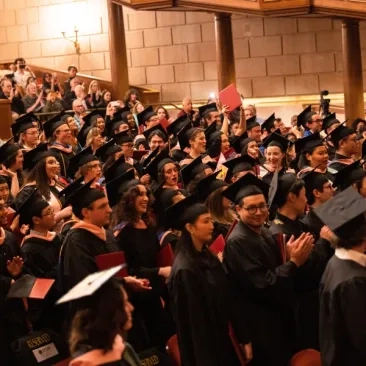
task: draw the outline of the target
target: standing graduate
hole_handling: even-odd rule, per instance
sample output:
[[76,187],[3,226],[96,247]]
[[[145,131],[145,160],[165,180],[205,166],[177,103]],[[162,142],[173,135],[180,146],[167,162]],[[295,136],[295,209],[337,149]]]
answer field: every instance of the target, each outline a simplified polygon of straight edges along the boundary
[[273,238],[269,230],[263,226],[268,216],[268,210],[266,200],[269,188],[265,183],[251,174],[247,174],[221,193],[234,203],[240,220],[228,237],[224,252],[224,266],[234,287],[236,298],[248,320],[249,330],[253,347],[253,359],[251,364],[257,366],[269,365],[274,366],[286,366],[294,352],[295,334],[294,314],[295,298],[295,280],[298,269],[307,259],[312,249],[313,238],[309,235],[303,234],[295,241],[291,240],[287,247],[289,261],[285,255],[285,248],[279,246]]
[[366,303],[366,257],[365,253],[366,223],[365,217],[366,203],[362,197],[350,187],[316,209],[315,212],[319,217],[334,233],[335,254],[329,261],[321,281],[320,292],[320,325],[319,329],[322,366],[341,366],[346,365],[361,366],[366,364],[366,319],[365,315]]
[[207,244],[211,241],[213,229],[211,218],[207,208],[201,204],[196,204],[195,196],[191,196],[170,207],[166,212],[167,226],[177,229],[182,231],[177,250],[168,286],[172,301],[172,307],[177,326],[177,333],[182,365],[203,366],[213,365],[217,366],[240,365],[228,332],[229,323],[231,322],[240,344],[240,352],[250,361],[252,354],[249,334],[245,323],[246,313],[240,309],[236,300],[231,298],[232,294],[225,274],[219,259],[207,249]]

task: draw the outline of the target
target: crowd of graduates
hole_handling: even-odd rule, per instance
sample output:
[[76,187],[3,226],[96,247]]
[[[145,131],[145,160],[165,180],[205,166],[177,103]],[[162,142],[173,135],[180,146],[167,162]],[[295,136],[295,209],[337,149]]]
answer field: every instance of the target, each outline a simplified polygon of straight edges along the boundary
[[170,124],[149,106],[137,115],[137,124],[128,106],[117,110],[112,117],[101,110],[92,110],[76,124],[72,114],[62,112],[42,123],[33,112],[21,116],[11,125],[13,136],[0,147],[0,281],[0,305],[1,365],[52,365],[69,357],[72,366],[109,365],[172,364],[166,352],[166,343],[176,336],[182,366],[233,365],[286,366],[297,352],[308,349],[320,350],[324,366],[366,364],[365,332],[366,286],[364,244],[366,233],[365,219],[366,173],[363,167],[363,147],[358,133],[331,115],[322,118],[310,106],[297,115],[294,131],[290,134],[274,113],[262,122],[256,115],[246,117],[245,109],[212,102],[188,113],[183,112]]

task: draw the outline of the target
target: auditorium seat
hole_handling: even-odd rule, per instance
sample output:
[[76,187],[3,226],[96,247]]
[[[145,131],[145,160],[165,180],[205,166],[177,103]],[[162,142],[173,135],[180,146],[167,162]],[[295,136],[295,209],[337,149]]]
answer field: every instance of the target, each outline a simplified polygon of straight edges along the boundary
[[174,362],[175,366],[181,366],[181,362],[179,348],[178,344],[177,335],[173,335],[168,341],[166,347],[167,352],[169,356],[172,360]]
[[312,349],[307,349],[299,352],[295,354],[292,358],[290,362],[290,366],[321,366],[321,358],[320,354],[321,353],[316,350]]

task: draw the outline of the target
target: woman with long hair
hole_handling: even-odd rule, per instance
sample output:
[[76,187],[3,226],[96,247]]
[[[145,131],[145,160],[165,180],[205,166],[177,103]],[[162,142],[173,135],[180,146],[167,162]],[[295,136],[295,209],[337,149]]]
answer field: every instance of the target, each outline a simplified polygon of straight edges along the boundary
[[35,112],[38,111],[43,108],[44,105],[42,101],[42,93],[38,93],[37,89],[37,85],[34,83],[30,83],[26,88],[26,95],[22,100],[25,109],[27,113],[35,111]]
[[168,284],[169,292],[171,297],[173,314],[177,327],[177,334],[182,365],[197,365],[204,366],[212,365],[223,366],[240,364],[229,335],[229,325],[231,321],[243,352],[249,362],[251,358],[251,347],[244,322],[243,310],[238,308],[238,302],[233,299],[224,270],[217,256],[206,247],[212,241],[213,225],[210,213],[204,205],[196,203],[196,199],[192,196],[185,199],[170,207],[166,212],[167,226],[181,231],[175,258]]
[[102,95],[99,84],[97,80],[92,80],[89,85],[88,93],[86,99],[85,99],[88,109],[96,108],[101,99]]
[[97,127],[92,127],[88,132],[86,138],[86,142],[85,147],[91,146],[93,153],[104,144],[104,139],[99,128]]
[[49,204],[52,207],[55,214],[56,226],[52,229],[57,232],[61,229],[63,220],[71,216],[72,214],[71,206],[62,209],[63,204],[59,199],[59,192],[63,190],[66,186],[59,180],[58,176],[60,172],[60,166],[52,150],[47,150],[47,143],[44,143],[37,146],[37,147],[24,155],[24,169],[30,172],[25,180],[25,184],[16,197],[15,202],[17,208],[33,191],[36,186],[39,192]]
[[73,359],[70,363],[70,366],[91,366],[105,364],[116,366],[140,366],[140,362],[132,347],[126,341],[126,334],[132,327],[132,313],[134,309],[128,298],[127,293],[121,284],[115,278],[109,278],[90,296],[82,297],[77,300],[77,310],[72,321],[69,339],[69,348]]
[[140,99],[139,92],[135,89],[132,88],[127,91],[125,96],[124,99],[124,105],[129,107],[131,109],[138,103]]
[[119,247],[124,251],[128,267],[129,275],[136,276],[140,278],[147,278],[150,282],[152,289],[150,292],[141,294],[136,300],[135,305],[136,311],[142,318],[145,324],[151,342],[150,346],[156,346],[164,350],[166,342],[172,334],[171,326],[167,311],[163,307],[160,298],[164,292],[165,284],[165,279],[169,278],[171,267],[158,267],[157,259],[160,246],[154,221],[151,214],[152,197],[145,187],[139,181],[135,180],[134,184],[128,188],[119,201],[113,208],[111,219],[111,227],[115,233]]
[[155,112],[161,121],[161,119],[166,119],[168,122],[170,119],[170,117],[168,112],[164,106],[158,106],[155,108]]
[[107,107],[112,100],[112,96],[110,91],[106,90],[104,90],[101,95],[101,97],[99,103],[97,104],[97,108],[107,108]]
[[66,114],[61,118],[68,124],[71,133],[70,144],[72,146],[72,150],[76,153],[82,149],[82,147],[79,143],[77,137],[79,131],[78,126],[73,116],[69,115],[70,114]]

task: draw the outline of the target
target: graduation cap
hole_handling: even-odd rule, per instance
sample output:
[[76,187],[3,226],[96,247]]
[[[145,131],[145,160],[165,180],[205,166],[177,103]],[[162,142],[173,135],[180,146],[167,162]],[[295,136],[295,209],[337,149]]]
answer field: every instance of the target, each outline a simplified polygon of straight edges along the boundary
[[[31,112],[17,119],[11,126],[12,133],[14,137],[14,141],[17,142],[19,138],[19,134],[23,133],[27,130],[31,128],[38,128],[38,118],[33,114],[35,113]],[[37,125],[34,124],[34,122],[37,122]]]
[[174,121],[167,126],[167,132],[170,137],[170,135],[174,135],[176,136],[179,132],[184,127],[188,124],[190,124],[190,122],[186,115],[182,115],[184,116],[179,117]]
[[58,193],[59,198],[64,197],[66,201],[68,197],[79,189],[80,189],[83,184],[84,178],[82,177],[80,177],[70,184],[68,186]]
[[30,171],[38,162],[44,158],[51,156],[55,156],[53,151],[51,150],[53,149],[48,149],[48,143],[46,142],[44,143],[40,143],[38,146],[33,149],[27,152],[22,156],[24,157],[23,164],[23,169],[26,170]]
[[348,239],[352,237],[352,235],[365,225],[366,200],[350,186],[348,188],[334,196],[332,199],[327,201],[318,207],[314,209],[314,213],[318,216],[321,221],[333,231],[335,235],[342,239]]
[[257,163],[255,159],[248,155],[243,155],[236,158],[231,159],[226,161],[223,165],[228,168],[225,179],[226,181],[230,181],[233,176],[238,173],[253,170],[253,168]]
[[53,284],[56,281],[53,279],[37,278],[28,274],[25,274],[12,284],[6,298],[16,298],[43,299],[46,297]]
[[147,155],[150,151],[151,150],[134,150],[133,152],[133,156],[132,156],[135,160],[139,161],[141,160],[143,156]]
[[121,147],[117,145],[114,139],[111,139],[103,145],[97,149],[96,148],[95,154],[101,161],[105,162],[108,158],[108,157],[117,152],[118,152],[122,151]]
[[70,158],[69,163],[67,169],[67,173],[68,177],[73,178],[74,178],[75,174],[78,170],[79,168],[88,163],[92,161],[99,161],[98,157],[94,155],[91,146],[89,146]]
[[114,118],[110,120],[107,121],[105,127],[106,131],[106,135],[110,137],[115,137],[115,135],[114,131],[119,128],[120,125],[125,124],[128,126],[128,130],[129,129],[129,125],[128,122],[124,121],[120,115],[119,115]]
[[306,124],[314,114],[316,114],[317,113],[311,110],[312,106],[310,105],[304,109],[297,117],[297,127],[303,126],[305,129],[306,125]]
[[238,154],[241,154],[245,144],[245,140],[248,139],[248,132],[246,131],[241,135],[236,137],[231,141],[231,145]]
[[181,171],[182,179],[184,183],[185,186],[199,174],[203,172],[206,169],[211,168],[206,164],[202,163],[202,159],[200,156],[195,159],[189,164],[184,167]]
[[187,222],[192,222],[202,214],[207,213],[208,209],[203,205],[198,203],[198,196],[194,194],[178,202],[171,206],[165,210],[164,220],[164,224],[165,228],[172,229],[182,230],[184,226]]
[[249,131],[253,128],[261,125],[256,121],[256,116],[253,116],[246,120],[246,130]]
[[143,134],[148,142],[149,141],[150,141],[152,137],[152,133],[159,131],[164,137],[164,140],[167,141],[168,139],[167,133],[163,126],[160,123],[156,125],[143,132]]
[[129,130],[127,130],[118,133],[114,135],[113,134],[113,139],[114,139],[117,145],[121,145],[125,143],[133,142],[133,140],[132,138]]
[[140,151],[139,150],[140,145],[143,145],[145,151],[148,150],[150,150],[150,147],[147,140],[145,139],[147,138],[140,138],[136,139],[136,140],[134,144],[136,151]]
[[337,144],[338,143],[343,139],[355,133],[354,129],[350,128],[345,126],[346,120],[338,126],[331,132],[327,136],[332,142]]
[[318,168],[313,168],[315,169],[310,170],[300,177],[304,182],[305,184],[306,196],[309,202],[313,196],[313,192],[315,189],[321,191],[323,190],[324,184],[328,183],[329,182],[328,178],[325,173],[317,172],[316,169]]
[[99,110],[93,110],[93,111],[89,113],[85,116],[82,118],[84,122],[84,124],[89,125],[87,126],[92,126],[95,121],[96,121],[98,117],[104,119],[104,118],[101,111]]
[[121,175],[134,168],[133,165],[130,164],[126,162],[124,157],[123,155],[117,159],[112,165],[105,170],[103,176],[104,174],[105,181],[108,182]]
[[143,167],[146,168],[157,155],[158,155],[160,150],[159,146],[149,153],[149,154],[144,160],[142,163]]
[[209,113],[212,112],[218,111],[216,103],[209,103],[211,104],[204,105],[198,108],[199,110],[199,114],[202,118],[203,117]]
[[230,186],[220,194],[236,204],[242,200],[243,198],[259,194],[258,189],[263,193],[266,198],[268,197],[269,186],[264,182],[256,177],[255,175],[251,174],[247,174],[241,178],[234,183],[230,185]]
[[60,304],[83,298],[94,294],[98,290],[109,280],[125,267],[127,265],[121,265],[97,272],[96,272],[88,276],[76,285],[63,296],[58,300],[56,304]]
[[289,147],[292,143],[287,139],[281,135],[280,135],[276,133],[272,133],[263,143],[262,145],[264,148],[268,148],[270,146],[276,146],[280,148],[282,152],[287,152],[287,151]]
[[15,123],[21,123],[21,124],[25,122],[26,121],[37,122],[38,125],[40,122],[39,118],[32,112],[30,112],[18,117],[15,121]]
[[94,180],[92,180],[85,184],[82,184],[80,188],[76,190],[68,196],[65,202],[64,207],[71,205],[73,210],[73,212],[76,216],[80,218],[81,213],[81,209],[90,207],[95,201],[106,197],[104,192],[99,189],[91,188],[91,186]]
[[172,163],[174,164],[173,160],[170,158],[168,149],[164,148],[151,162],[150,164],[146,166],[145,171],[146,174],[148,174],[156,181],[158,180],[158,176],[159,172],[161,172],[165,164]]
[[273,176],[270,186],[270,189],[268,199],[268,204],[270,208],[273,204],[278,205],[277,199],[280,198],[285,201],[293,185],[298,179],[295,175],[290,173],[280,174],[278,169]]
[[154,111],[152,106],[150,106],[148,107],[138,114],[137,113],[137,118],[139,126],[144,125],[146,125],[146,121],[153,116],[155,116],[157,115]]
[[121,116],[123,113],[128,112],[132,114],[130,109],[129,106],[126,106],[122,108],[118,108],[118,110],[113,114],[113,118],[119,116]]
[[363,168],[363,166],[360,159],[350,164],[341,169],[335,174],[335,178],[333,183],[333,187],[343,190],[353,184],[362,179],[366,176],[366,172]]
[[340,124],[340,122],[337,118],[336,120],[336,113],[332,113],[322,119],[322,130],[324,130],[326,132],[328,128],[335,124]]
[[192,134],[196,128],[191,127],[191,126],[192,125],[188,124],[181,129],[177,136],[180,147],[182,150],[190,146],[189,141]]
[[14,137],[13,137],[9,139],[1,146],[0,147],[0,164],[2,164],[6,161],[10,159],[15,156],[16,156],[17,152],[21,149],[19,145],[15,143],[14,142]]
[[45,137],[48,139],[52,137],[54,132],[58,128],[62,125],[67,124],[62,118],[65,114],[65,112],[63,109],[60,113],[51,118],[43,124],[44,134],[45,132]]
[[295,142],[295,150],[296,154],[301,153],[311,153],[317,147],[324,146],[324,143],[322,138],[321,137],[319,132],[316,133],[312,134],[309,135],[309,136],[298,139]]
[[87,136],[89,132],[92,128],[92,127],[87,124],[84,124],[79,131],[77,135],[77,139],[81,147],[85,147]]
[[110,206],[112,207],[116,205],[119,201],[123,193],[127,191],[130,188],[139,184],[141,184],[139,180],[135,179],[135,174],[133,170],[130,170],[110,181],[107,182],[106,187],[107,194]]
[[262,131],[265,130],[269,133],[271,132],[271,130],[274,126],[275,120],[276,122],[275,113],[274,113],[268,117],[261,125],[261,129]]
[[226,183],[221,179],[217,179],[217,176],[222,172],[218,171],[204,178],[197,183],[196,189],[198,193],[200,200],[203,202],[207,199],[209,195],[218,189],[229,185]]

